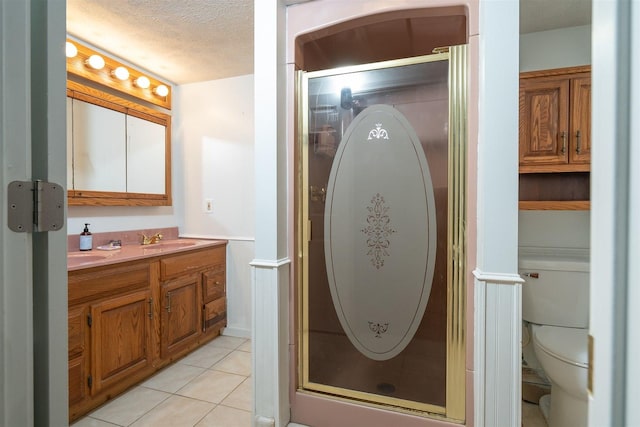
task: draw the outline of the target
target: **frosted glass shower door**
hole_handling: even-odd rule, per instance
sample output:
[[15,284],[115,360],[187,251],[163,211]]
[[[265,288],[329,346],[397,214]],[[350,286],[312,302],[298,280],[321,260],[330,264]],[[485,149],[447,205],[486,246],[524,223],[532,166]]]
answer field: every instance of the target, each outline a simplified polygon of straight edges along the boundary
[[301,189],[301,234],[299,242],[302,248],[301,318],[300,389],[340,396],[392,407],[447,415],[450,332],[452,222],[459,220],[460,209],[452,210],[452,168],[450,128],[450,57],[447,53],[414,59],[303,74],[301,81],[302,102]]

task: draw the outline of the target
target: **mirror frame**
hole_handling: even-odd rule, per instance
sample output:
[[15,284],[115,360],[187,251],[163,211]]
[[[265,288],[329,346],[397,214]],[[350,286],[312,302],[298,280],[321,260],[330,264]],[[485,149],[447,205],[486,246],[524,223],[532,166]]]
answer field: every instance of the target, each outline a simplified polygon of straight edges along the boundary
[[134,193],[128,192],[90,191],[78,189],[68,189],[68,206],[168,206],[172,205],[171,188],[171,116],[140,104],[82,84],[71,80],[67,80],[67,97],[79,100],[123,113],[165,126],[165,194]]

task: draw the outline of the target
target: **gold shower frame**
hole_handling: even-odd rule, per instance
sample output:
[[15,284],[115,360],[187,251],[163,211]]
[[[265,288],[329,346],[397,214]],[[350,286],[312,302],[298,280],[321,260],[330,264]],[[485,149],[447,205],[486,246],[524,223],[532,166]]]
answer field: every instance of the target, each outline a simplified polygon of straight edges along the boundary
[[[410,58],[311,72],[298,71],[296,75],[297,103],[298,107],[297,222],[298,263],[297,267],[298,341],[298,392],[321,395],[341,400],[357,401],[361,404],[416,414],[461,423],[465,421],[466,383],[465,379],[466,339],[466,196],[467,126],[468,58],[466,45],[451,46],[447,52]],[[309,79],[333,75],[404,66],[444,60],[449,60],[449,77],[448,198],[448,257],[447,266],[446,397],[445,406],[433,405],[310,382],[308,362],[309,351],[308,294],[308,245],[312,232],[308,214],[310,189],[307,175],[308,155],[308,117],[306,113],[309,97],[307,88]]]

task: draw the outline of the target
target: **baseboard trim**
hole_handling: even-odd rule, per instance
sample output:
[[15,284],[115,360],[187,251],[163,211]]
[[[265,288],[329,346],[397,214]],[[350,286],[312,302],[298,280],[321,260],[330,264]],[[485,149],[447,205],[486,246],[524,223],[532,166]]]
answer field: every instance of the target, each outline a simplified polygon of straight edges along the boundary
[[242,338],[251,339],[251,331],[252,330],[240,328],[226,327],[221,330],[221,335],[226,336]]

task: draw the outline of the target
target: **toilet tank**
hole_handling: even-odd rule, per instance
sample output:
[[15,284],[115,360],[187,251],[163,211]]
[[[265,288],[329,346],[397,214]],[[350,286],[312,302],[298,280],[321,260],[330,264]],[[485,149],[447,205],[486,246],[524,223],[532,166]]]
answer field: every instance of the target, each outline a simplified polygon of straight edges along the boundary
[[588,313],[589,309],[589,255],[587,250],[578,249],[542,248],[520,248],[519,261],[519,273],[525,282],[522,286],[522,316],[524,320],[535,324],[568,327],[587,328],[589,323]]

